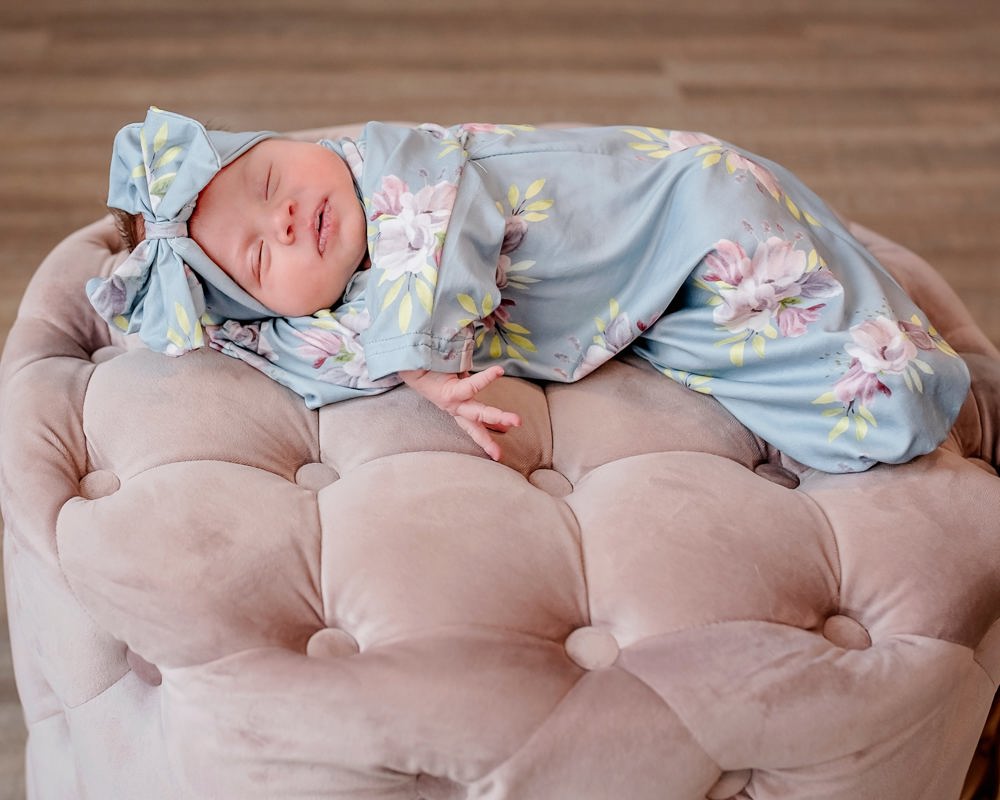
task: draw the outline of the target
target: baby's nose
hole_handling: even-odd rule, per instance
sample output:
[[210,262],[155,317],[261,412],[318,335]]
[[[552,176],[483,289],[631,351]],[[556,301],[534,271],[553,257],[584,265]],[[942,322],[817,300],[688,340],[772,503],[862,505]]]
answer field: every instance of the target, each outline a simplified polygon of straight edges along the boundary
[[276,236],[279,242],[286,243],[293,243],[295,238],[295,231],[296,227],[300,222],[296,217],[298,209],[294,201],[289,200],[278,204],[274,217],[274,227]]

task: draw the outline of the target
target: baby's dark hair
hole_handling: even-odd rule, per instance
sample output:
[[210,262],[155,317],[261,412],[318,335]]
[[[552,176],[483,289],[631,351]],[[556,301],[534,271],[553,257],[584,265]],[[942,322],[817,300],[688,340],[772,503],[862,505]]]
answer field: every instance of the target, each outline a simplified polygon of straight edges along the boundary
[[117,231],[121,238],[122,244],[128,251],[132,251],[144,238],[145,234],[144,221],[141,214],[131,214],[121,209],[109,206],[108,209],[114,220]]

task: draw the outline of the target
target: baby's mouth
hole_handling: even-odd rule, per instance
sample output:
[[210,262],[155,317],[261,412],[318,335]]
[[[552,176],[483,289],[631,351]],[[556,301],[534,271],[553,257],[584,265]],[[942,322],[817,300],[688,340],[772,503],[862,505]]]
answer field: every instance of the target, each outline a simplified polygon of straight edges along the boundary
[[332,226],[333,220],[332,210],[328,199],[324,199],[316,213],[316,224],[317,250],[321,256],[324,254]]

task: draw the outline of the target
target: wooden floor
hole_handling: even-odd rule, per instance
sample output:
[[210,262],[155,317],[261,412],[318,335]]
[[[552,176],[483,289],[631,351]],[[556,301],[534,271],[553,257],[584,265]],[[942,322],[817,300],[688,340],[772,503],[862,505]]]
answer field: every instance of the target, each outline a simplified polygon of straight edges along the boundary
[[[65,235],[102,214],[110,149],[115,131],[154,104],[237,129],[296,129],[372,119],[406,119],[450,124],[463,121],[632,123],[710,132],[788,165],[841,212],[921,253],[946,276],[994,343],[1000,339],[1000,0],[938,0],[614,0],[280,0],[178,0],[162,3],[126,0],[1,0],[0,34],[0,341],[5,339],[23,289],[42,256]],[[4,627],[0,639],[0,800],[23,799],[22,732]]]

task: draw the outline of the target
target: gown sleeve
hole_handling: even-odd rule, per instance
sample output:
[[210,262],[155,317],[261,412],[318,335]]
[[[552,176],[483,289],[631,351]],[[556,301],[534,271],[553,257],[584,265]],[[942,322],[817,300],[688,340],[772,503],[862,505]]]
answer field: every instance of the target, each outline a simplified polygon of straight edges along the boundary
[[367,291],[367,309],[371,323],[361,335],[370,378],[378,380],[401,370],[422,369],[455,373],[471,370],[476,328],[501,303],[495,275],[506,222],[480,181],[477,167],[469,161],[465,131],[428,125],[415,129],[369,122],[357,144],[365,156],[361,187],[368,223],[369,250],[372,262]]

